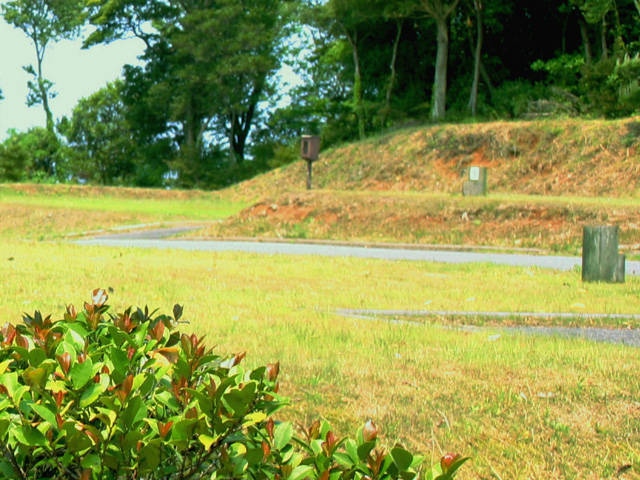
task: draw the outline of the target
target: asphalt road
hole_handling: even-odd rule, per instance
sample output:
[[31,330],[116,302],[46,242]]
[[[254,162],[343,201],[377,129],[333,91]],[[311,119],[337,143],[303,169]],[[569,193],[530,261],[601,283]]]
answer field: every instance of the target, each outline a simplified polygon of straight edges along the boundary
[[[76,240],[75,243],[82,245],[95,245],[117,247],[170,249],[197,251],[236,251],[272,255],[282,254],[287,255],[305,255],[334,256],[396,260],[422,261],[452,263],[491,263],[505,265],[527,267],[535,266],[567,271],[581,266],[581,257],[535,255],[424,249],[415,247],[367,246],[321,243],[290,242],[209,240],[188,240],[165,238],[172,235],[186,231],[189,227],[104,235]],[[640,275],[640,261],[626,261],[626,275]]]

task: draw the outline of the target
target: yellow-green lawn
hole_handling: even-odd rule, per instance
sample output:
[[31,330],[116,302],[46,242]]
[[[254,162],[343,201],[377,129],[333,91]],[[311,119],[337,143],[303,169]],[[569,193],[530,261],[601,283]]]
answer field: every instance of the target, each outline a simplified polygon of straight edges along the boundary
[[[640,351],[634,347],[580,340],[518,334],[502,329],[497,321],[483,320],[489,325],[478,329],[460,329],[460,321],[430,317],[422,324],[395,323],[379,319],[355,319],[337,315],[337,308],[422,310],[547,311],[586,313],[638,313],[640,281],[630,275],[624,284],[582,284],[579,272],[559,272],[535,268],[517,268],[489,265],[460,265],[337,258],[75,246],[66,237],[67,233],[108,228],[119,223],[193,221],[187,213],[163,216],[170,208],[161,203],[141,214],[133,199],[130,211],[111,212],[108,201],[56,207],[31,199],[31,203],[0,202],[0,276],[2,280],[0,311],[3,321],[19,322],[22,314],[36,309],[61,317],[67,303],[82,304],[96,286],[110,289],[110,305],[118,311],[130,305],[147,306],[169,312],[175,302],[185,306],[185,329],[205,335],[209,344],[222,354],[247,351],[247,361],[253,365],[280,360],[282,375],[281,392],[291,398],[291,405],[278,415],[305,424],[318,417],[328,418],[340,434],[349,434],[370,417],[382,428],[387,443],[399,442],[436,460],[444,451],[455,451],[472,457],[459,474],[463,479],[617,478],[640,478]],[[632,320],[623,326],[637,328]],[[29,227],[38,234],[28,236]],[[215,199],[207,208],[215,209]]]

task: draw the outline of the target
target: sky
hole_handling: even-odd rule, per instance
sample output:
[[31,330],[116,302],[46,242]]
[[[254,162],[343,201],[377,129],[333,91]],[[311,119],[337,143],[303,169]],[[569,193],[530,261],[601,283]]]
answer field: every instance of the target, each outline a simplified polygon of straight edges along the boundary
[[[51,109],[56,120],[69,115],[80,99],[88,96],[121,76],[122,68],[125,64],[138,64],[137,57],[142,53],[144,45],[140,39],[119,40],[106,46],[101,45],[85,50],[81,50],[81,40],[71,41],[66,40],[48,45],[44,56],[43,73],[46,78],[54,83],[54,91],[59,94],[51,102]],[[8,129],[25,131],[32,127],[45,125],[45,115],[41,104],[28,108],[26,104],[28,75],[21,67],[31,64],[35,66],[35,50],[32,43],[24,33],[8,24],[0,16],[0,86],[4,99],[0,101],[0,142],[6,139]]]

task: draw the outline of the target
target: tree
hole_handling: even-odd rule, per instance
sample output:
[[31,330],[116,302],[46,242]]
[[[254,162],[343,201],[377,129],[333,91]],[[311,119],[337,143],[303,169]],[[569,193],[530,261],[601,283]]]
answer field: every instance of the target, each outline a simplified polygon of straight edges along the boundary
[[408,16],[408,12],[404,12],[402,8],[403,4],[401,1],[387,3],[384,8],[384,17],[392,21],[395,27],[395,35],[393,39],[392,46],[391,57],[389,61],[389,76],[385,92],[384,104],[381,113],[381,124],[384,128],[387,123],[387,119],[391,111],[391,107],[393,94],[397,81],[397,66],[398,54],[403,31],[403,24]]
[[474,50],[474,55],[472,84],[469,102],[469,108],[471,115],[475,117],[477,112],[477,108],[478,90],[480,77],[481,63],[483,36],[483,0],[472,0],[475,14],[476,26],[476,38]]
[[269,90],[268,79],[276,70],[279,65],[277,50],[284,25],[280,17],[285,13],[282,2],[275,0],[220,0],[214,8],[202,9],[196,8],[182,16],[179,20],[182,28],[170,34],[171,42],[178,53],[179,66],[176,72],[185,89],[174,98],[174,107],[179,116],[189,119],[184,134],[189,148],[195,148],[205,132],[212,130],[223,133],[227,140],[232,164],[244,161],[246,143],[258,111],[258,104]]
[[[222,144],[227,148],[229,162],[241,164],[245,158],[246,146],[259,112],[259,104],[271,91],[270,78],[279,66],[280,58],[278,50],[283,36],[290,2],[280,2],[276,0],[221,0],[213,2],[187,1],[152,2],[104,0],[93,4],[91,20],[98,30],[86,41],[87,45],[113,40],[131,33],[143,39],[147,46],[143,57],[147,62],[143,68],[130,68],[125,77],[126,83],[135,82],[135,88],[124,88],[136,92],[136,102],[150,109],[155,123],[162,118],[163,128],[155,132],[155,137],[170,137],[180,151],[172,165],[188,183],[196,182],[205,174],[206,160],[211,152],[219,151]],[[149,24],[153,24],[154,30],[143,30]],[[136,118],[142,118],[140,108]]]
[[63,150],[56,135],[45,128],[35,127],[26,132],[9,131],[9,136],[0,147],[0,180],[11,181],[39,181],[64,180],[65,172],[63,154]]
[[432,110],[431,117],[435,120],[440,120],[444,118],[446,111],[447,69],[449,42],[449,29],[448,24],[449,18],[455,10],[460,0],[418,0],[417,8],[419,12],[425,13],[435,21],[437,29],[437,51],[435,63],[435,69],[432,96]]
[[365,0],[330,0],[326,5],[327,21],[333,24],[345,37],[351,50],[353,62],[353,108],[357,121],[358,136],[361,140],[365,137],[366,121],[366,115],[363,97],[363,82],[359,48],[361,37],[369,31],[367,21],[371,19],[373,15],[380,15],[376,10],[376,6]]
[[125,116],[125,108],[120,96],[121,82],[113,82],[85,99],[81,99],[73,111],[71,119],[64,118],[60,123],[59,129],[66,138],[74,153],[71,168],[74,177],[87,181],[99,182],[104,185],[133,183],[137,153]]
[[54,2],[43,0],[15,0],[4,3],[1,7],[2,14],[7,22],[23,31],[29,38],[33,44],[36,56],[35,66],[31,64],[23,68],[32,78],[28,83],[29,91],[27,101],[29,106],[41,104],[44,110],[47,130],[54,132],[54,121],[49,102],[55,95],[53,88],[53,83],[44,76],[43,63],[47,47],[50,43],[73,38],[79,34],[79,30],[85,19],[82,13],[83,2],[79,0],[58,0]]

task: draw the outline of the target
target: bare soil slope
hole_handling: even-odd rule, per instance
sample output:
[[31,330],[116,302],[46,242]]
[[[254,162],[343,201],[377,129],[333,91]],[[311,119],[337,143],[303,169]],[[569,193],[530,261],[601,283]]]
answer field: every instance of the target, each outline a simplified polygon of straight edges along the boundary
[[[313,191],[305,191],[306,163],[301,161],[261,176],[232,189],[232,194],[258,201],[238,216],[203,233],[207,236],[244,236],[329,239],[440,244],[496,246],[502,248],[532,248],[573,253],[580,246],[582,225],[594,223],[614,223],[621,226],[621,240],[631,252],[640,241],[640,214],[636,209],[640,183],[640,117],[614,121],[554,120],[429,126],[404,130],[322,152],[320,160],[313,165]],[[488,197],[462,197],[461,193],[468,166],[485,166],[489,168]]]
[[[465,168],[473,164],[490,167],[489,187],[491,192],[496,192],[540,195],[607,196],[617,197],[635,195],[640,185],[640,117],[615,121],[552,120],[524,122],[501,122],[423,127],[397,132],[323,152],[313,169],[314,188],[337,190],[406,191],[460,193]],[[304,188],[305,163],[302,162],[268,174],[246,183],[242,188],[270,194]]]

